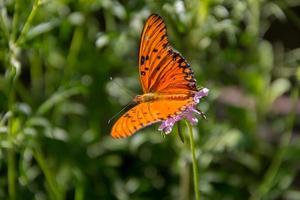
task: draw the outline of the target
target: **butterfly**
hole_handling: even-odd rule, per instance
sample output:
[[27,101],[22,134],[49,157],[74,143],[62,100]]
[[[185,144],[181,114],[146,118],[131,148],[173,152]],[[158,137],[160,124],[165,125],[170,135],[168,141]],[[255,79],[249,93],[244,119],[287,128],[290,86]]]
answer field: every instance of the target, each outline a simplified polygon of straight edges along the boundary
[[140,80],[141,86],[143,91],[143,95],[137,95],[133,100],[136,105],[129,110],[118,119],[113,126],[111,132],[111,136],[114,138],[128,137],[145,127],[150,125],[176,116],[184,112],[190,106],[194,104],[194,97],[199,91],[196,86],[196,81],[192,70],[186,59],[177,52],[170,46],[167,35],[166,25],[161,17],[156,14],[152,14],[146,21],[141,35],[140,42],[138,59]]

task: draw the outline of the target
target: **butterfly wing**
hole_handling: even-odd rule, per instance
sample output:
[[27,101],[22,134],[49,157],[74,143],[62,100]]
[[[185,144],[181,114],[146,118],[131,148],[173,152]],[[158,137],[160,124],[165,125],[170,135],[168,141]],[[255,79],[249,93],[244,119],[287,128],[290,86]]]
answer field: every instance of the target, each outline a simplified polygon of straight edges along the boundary
[[197,90],[193,72],[186,60],[177,52],[173,50],[168,41],[166,26],[163,20],[160,16],[153,14],[147,19],[141,37],[139,52],[139,66],[140,80],[144,93],[152,92],[161,93],[166,93],[189,94]]
[[112,129],[111,134],[113,138],[127,137],[130,136],[139,130],[147,126],[174,116],[181,113],[188,106],[193,102],[193,98],[183,100],[157,100],[157,101],[141,103],[132,108],[120,117],[114,125]]
[[149,125],[169,118],[179,114],[192,104],[193,104],[193,93],[197,91],[196,84],[193,72],[187,62],[179,53],[174,51],[169,44],[167,36],[166,26],[163,20],[160,16],[154,14],[147,19],[141,37],[139,52],[139,67],[140,79],[144,94],[145,93],[174,94],[189,94],[188,98],[184,100],[166,99],[160,99],[153,101],[140,103],[121,116],[114,125],[111,132],[113,138],[127,137],[139,130]]

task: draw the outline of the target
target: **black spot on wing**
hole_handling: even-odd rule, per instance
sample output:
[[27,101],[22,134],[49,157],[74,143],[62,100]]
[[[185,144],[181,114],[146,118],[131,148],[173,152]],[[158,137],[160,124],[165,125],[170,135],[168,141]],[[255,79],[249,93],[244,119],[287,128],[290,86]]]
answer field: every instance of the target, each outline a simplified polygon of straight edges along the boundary
[[161,36],[160,41],[162,41],[166,36],[166,34],[165,34]]
[[143,56],[141,56],[141,60],[140,65],[143,65],[145,62],[145,57]]

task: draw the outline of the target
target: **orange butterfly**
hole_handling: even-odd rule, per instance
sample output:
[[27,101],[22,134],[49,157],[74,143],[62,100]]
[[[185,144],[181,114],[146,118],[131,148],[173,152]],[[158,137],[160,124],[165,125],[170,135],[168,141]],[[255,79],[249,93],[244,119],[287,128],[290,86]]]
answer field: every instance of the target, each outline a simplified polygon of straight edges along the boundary
[[132,100],[137,104],[119,118],[113,126],[111,133],[113,138],[117,138],[130,136],[140,129],[157,122],[164,121],[159,130],[170,132],[175,122],[185,117],[193,123],[197,122],[197,119],[191,115],[192,111],[201,114],[195,107],[200,98],[207,95],[208,89],[197,90],[196,81],[192,69],[185,59],[177,52],[175,52],[169,44],[167,35],[166,26],[162,18],[156,14],[152,14],[145,23],[141,37],[139,51],[139,68],[140,80],[143,91],[143,95],[138,95]]

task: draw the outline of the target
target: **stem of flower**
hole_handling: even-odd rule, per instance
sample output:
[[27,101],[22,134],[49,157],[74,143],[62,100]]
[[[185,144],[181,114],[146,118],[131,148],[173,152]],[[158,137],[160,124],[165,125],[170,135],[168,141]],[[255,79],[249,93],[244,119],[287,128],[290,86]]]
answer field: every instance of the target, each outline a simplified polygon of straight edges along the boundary
[[195,153],[195,149],[194,138],[191,124],[187,121],[186,122],[186,126],[187,124],[189,134],[190,142],[190,147],[192,155],[193,168],[193,172],[194,186],[195,198],[196,200],[200,200],[199,185],[199,174],[197,161]]

